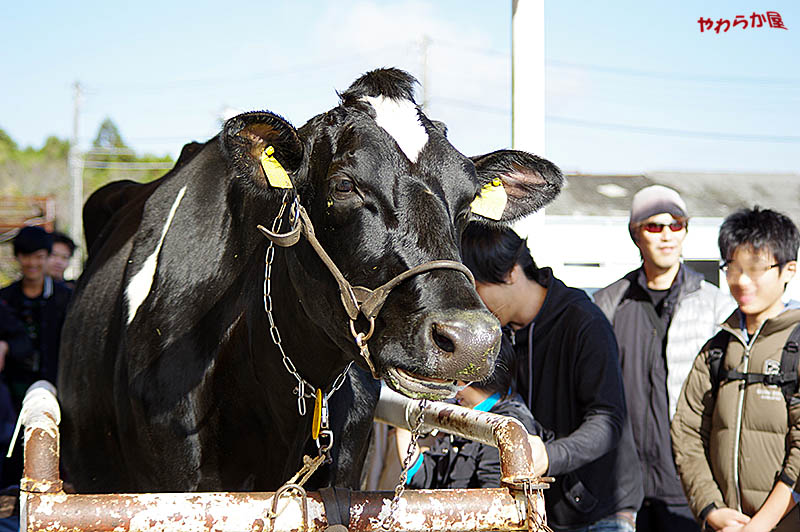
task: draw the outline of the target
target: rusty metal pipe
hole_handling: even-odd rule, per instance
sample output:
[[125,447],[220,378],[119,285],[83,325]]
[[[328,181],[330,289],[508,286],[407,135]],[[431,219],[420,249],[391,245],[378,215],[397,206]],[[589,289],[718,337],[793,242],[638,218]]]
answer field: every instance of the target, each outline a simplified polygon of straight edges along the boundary
[[[25,494],[28,520],[21,525],[28,532],[87,532],[112,530],[116,532],[253,531],[267,530],[273,493],[185,493],[97,495],[34,494]],[[521,493],[513,495],[506,488],[490,489],[428,490],[409,490],[404,493],[396,517],[395,530],[416,531],[445,530],[457,532],[488,530],[505,531],[524,530],[526,526],[525,500]],[[393,494],[389,492],[352,492],[349,531],[380,530],[380,524],[388,513]],[[274,532],[304,530],[299,497],[284,497],[279,502]],[[322,531],[328,526],[321,495],[308,492],[308,531]],[[544,515],[543,499],[539,491],[537,503],[539,515]]]
[[[534,474],[532,453],[528,439],[528,433],[520,421],[509,417],[491,413],[478,411],[452,404],[439,402],[428,402],[424,410],[422,425],[424,430],[437,429],[498,448],[500,455],[502,484],[510,487],[521,488],[525,482],[542,482]],[[382,385],[380,398],[373,418],[378,421],[410,430],[412,420],[418,419],[420,401],[410,399]]]
[[23,475],[20,485],[21,491],[44,493],[61,492],[62,484],[59,473],[59,425],[61,416],[54,385],[42,379],[34,383],[27,391],[22,404],[19,421],[24,427],[24,458]]
[[[304,499],[296,491],[278,499],[275,513],[271,514],[275,493],[184,493],[83,495],[63,493],[58,467],[60,411],[53,386],[48,383],[36,383],[26,394],[20,419],[25,426],[25,464],[20,493],[20,517],[21,531],[73,532],[110,531],[118,532],[161,531],[166,532],[301,531],[323,531],[328,525],[322,498],[318,493],[308,493],[306,498],[308,523],[304,523],[302,508]],[[543,524],[545,512],[542,490],[546,484],[531,484],[528,491],[530,499],[522,491],[503,489],[435,490],[405,490],[395,516],[395,529],[412,532],[432,530],[471,531],[491,530],[502,531],[526,530],[531,518]],[[349,529],[355,531],[378,530],[390,511],[393,492],[352,492]],[[471,434],[468,424],[461,430],[458,411],[451,414],[441,410],[438,415],[426,412],[425,416],[433,415],[432,423],[460,430],[459,434]],[[493,430],[499,440],[514,432],[498,428]],[[487,439],[485,427],[478,436]],[[274,525],[270,530],[270,517],[274,517]],[[495,426],[504,427],[502,420]]]

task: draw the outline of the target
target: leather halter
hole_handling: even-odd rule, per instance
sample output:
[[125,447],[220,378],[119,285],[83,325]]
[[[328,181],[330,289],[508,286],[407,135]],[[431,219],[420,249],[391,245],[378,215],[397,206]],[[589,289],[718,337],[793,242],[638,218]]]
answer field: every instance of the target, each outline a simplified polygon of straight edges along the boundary
[[339,286],[340,298],[345,309],[352,322],[357,319],[359,312],[363,314],[372,324],[383,306],[391,290],[410,277],[436,269],[451,269],[461,272],[475,285],[474,277],[468,268],[460,262],[449,260],[433,260],[413,267],[399,274],[383,285],[373,290],[360,286],[353,286],[349,283],[317,239],[312,222],[303,206],[296,202],[293,208],[295,212],[293,227],[289,232],[280,234],[271,231],[258,224],[258,229],[270,240],[280,247],[290,247],[299,241],[301,234],[305,236],[312,247],[329,270]]

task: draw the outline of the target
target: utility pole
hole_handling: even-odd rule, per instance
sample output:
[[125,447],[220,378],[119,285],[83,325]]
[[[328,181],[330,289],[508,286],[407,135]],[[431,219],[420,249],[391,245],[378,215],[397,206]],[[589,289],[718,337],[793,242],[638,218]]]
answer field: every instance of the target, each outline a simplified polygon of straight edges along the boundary
[[514,149],[526,150],[540,156],[544,156],[545,146],[545,55],[544,0],[512,0],[512,145]]
[[[512,34],[511,38],[512,62],[512,148],[527,151],[539,156],[545,156],[545,48],[544,0],[512,0]],[[536,235],[540,234],[545,222],[544,209],[514,224],[514,229],[523,237],[530,236],[528,243],[534,256],[543,263],[548,263],[542,257],[546,250],[537,249]]]
[[[75,278],[82,268],[83,259],[82,226],[83,182],[83,157],[78,147],[80,106],[82,94],[81,84],[77,80],[73,85],[74,90],[73,99],[73,129],[68,160],[69,173],[71,178],[72,206],[71,237],[76,244],[76,248],[73,262],[69,267],[74,270],[68,273]],[[75,264],[80,265],[77,272],[75,270]]]
[[429,85],[428,62],[428,54],[431,41],[427,34],[422,36],[421,43],[422,77],[422,105],[421,105],[423,112],[427,113],[429,110]]

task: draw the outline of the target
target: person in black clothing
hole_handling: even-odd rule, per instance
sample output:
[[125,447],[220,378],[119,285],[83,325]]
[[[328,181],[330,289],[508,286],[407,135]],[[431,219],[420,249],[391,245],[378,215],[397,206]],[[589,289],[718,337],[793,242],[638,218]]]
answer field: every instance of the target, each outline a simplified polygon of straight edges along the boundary
[[13,309],[4,301],[0,298],[0,373],[5,368],[7,359],[12,358],[23,359],[30,356],[32,348],[23,323],[19,319]]
[[73,240],[65,234],[54,230],[52,234],[53,241],[52,248],[47,265],[47,274],[55,280],[62,282],[73,290],[76,282],[64,279],[64,273],[68,266],[75,252],[76,246]]
[[735,309],[735,301],[681,261],[683,243],[688,236],[689,218],[686,204],[676,190],[652,184],[633,195],[628,228],[633,242],[639,250],[643,264],[617,281],[593,294],[594,300],[612,324],[617,339],[628,410],[643,478],[645,498],[637,516],[637,529],[641,532],[701,532],[690,509],[675,466],[670,426],[683,385],[701,348],[719,330],[719,326]]
[[[52,236],[40,227],[30,226],[21,229],[13,241],[14,254],[22,270],[22,279],[0,290],[0,298],[12,308],[23,323],[32,348],[26,355],[8,357],[2,375],[10,391],[12,403],[16,412],[20,411],[24,395],[30,385],[41,379],[56,383],[58,363],[58,354],[61,332],[71,291],[68,287],[46,275],[46,265],[52,245]],[[21,439],[19,439],[12,458],[6,459],[2,475],[2,486],[18,483],[22,473],[22,456]]]
[[[436,441],[432,448],[412,458],[411,465],[405,483],[410,487],[418,489],[440,489],[500,487],[501,470],[498,448],[452,435],[446,435]],[[515,367],[515,356],[510,341],[504,336],[501,350],[493,372],[485,381],[473,383],[460,391],[455,397],[460,405],[473,409],[512,417],[522,422],[528,432],[546,439],[550,438],[533,416],[518,394],[511,392]],[[397,429],[397,448],[401,464],[405,457],[410,439],[410,432],[404,429]]]
[[555,476],[555,483],[544,493],[549,526],[558,531],[614,530],[629,532],[635,530],[635,516],[643,498],[642,482],[626,407],[616,342],[611,324],[583,291],[568,287],[554,277],[551,268],[537,268],[523,239],[507,228],[491,228],[470,223],[462,236],[462,259],[475,276],[479,295],[504,326],[510,326],[515,332],[515,349],[518,361],[518,389],[538,421],[556,436],[551,442],[532,437],[535,473]]
[[[17,412],[12,402],[8,387],[5,381],[5,368],[9,360],[23,360],[31,355],[32,347],[24,326],[12,308],[7,305],[4,301],[0,300],[0,449],[7,449],[13,433],[16,422]],[[2,471],[2,462],[0,462],[0,474]]]

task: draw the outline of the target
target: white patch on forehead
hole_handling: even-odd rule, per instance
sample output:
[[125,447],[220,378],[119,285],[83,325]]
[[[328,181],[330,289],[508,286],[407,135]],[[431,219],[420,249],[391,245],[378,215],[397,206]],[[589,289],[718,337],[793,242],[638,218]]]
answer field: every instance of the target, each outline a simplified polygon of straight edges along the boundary
[[389,133],[396,141],[409,160],[416,162],[420,152],[428,140],[428,135],[419,118],[416,105],[408,99],[398,100],[379,96],[377,97],[363,97],[362,100],[370,104],[375,110],[377,124]]
[[179,205],[186,191],[186,186],[181,188],[174,201],[162,230],[160,238],[156,247],[152,254],[146,259],[140,271],[133,276],[126,290],[126,294],[128,302],[128,312],[127,325],[132,322],[139,308],[151,290],[156,271],[158,256],[167,232]]

